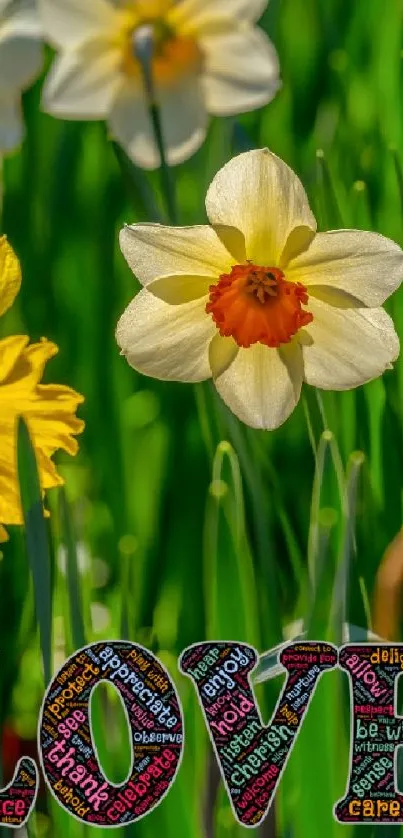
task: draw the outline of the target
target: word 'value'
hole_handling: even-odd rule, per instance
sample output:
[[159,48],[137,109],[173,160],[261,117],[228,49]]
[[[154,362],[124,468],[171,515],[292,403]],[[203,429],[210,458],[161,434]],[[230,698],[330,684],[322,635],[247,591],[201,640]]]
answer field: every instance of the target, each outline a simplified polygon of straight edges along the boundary
[[[259,659],[255,649],[243,643],[223,642],[198,643],[186,649],[179,658],[179,670],[193,681],[235,818],[244,826],[256,827],[267,815],[319,678],[325,671],[340,667],[349,675],[351,702],[351,749],[349,777],[344,798],[334,806],[334,816],[340,823],[403,823],[403,797],[395,787],[395,752],[403,742],[403,718],[395,714],[396,677],[403,672],[403,645],[348,644],[339,648],[323,642],[292,643],[282,650],[279,660],[288,675],[270,722],[264,726],[249,679]],[[38,726],[38,749],[45,781],[59,804],[78,820],[99,827],[125,826],[149,814],[163,799],[176,779],[184,745],[182,708],[174,683],[158,658],[142,646],[123,641],[93,643],[71,656],[46,689]],[[102,680],[114,684],[124,703],[131,732],[132,758],[129,779],[119,787],[108,782],[103,774],[91,732],[91,693]],[[25,823],[35,803],[39,784],[38,768],[31,758],[19,760],[12,783],[0,793],[0,823],[16,829]]]

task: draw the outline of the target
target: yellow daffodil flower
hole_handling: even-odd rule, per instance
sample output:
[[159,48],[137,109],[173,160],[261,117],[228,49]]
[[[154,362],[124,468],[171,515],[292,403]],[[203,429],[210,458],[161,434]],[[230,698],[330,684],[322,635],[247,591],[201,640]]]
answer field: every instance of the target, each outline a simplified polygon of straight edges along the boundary
[[[40,384],[47,361],[57,353],[58,349],[56,345],[44,339],[40,343],[29,344],[29,337],[17,335],[0,340],[0,543],[8,537],[3,525],[19,524],[23,522],[18,483],[16,445],[16,424],[18,416],[23,416],[28,426],[35,449],[42,490],[63,484],[63,480],[58,473],[51,459],[56,450],[62,449],[73,455],[78,451],[78,443],[73,437],[82,431],[84,424],[74,414],[83,397],[67,386]],[[4,235],[0,240],[0,314],[10,307],[20,287],[21,275],[18,261]]]
[[374,233],[343,229],[319,234],[302,183],[290,168],[265,148],[236,156],[218,172],[207,193],[206,206],[210,226],[175,228],[154,224],[140,224],[125,227],[120,234],[121,251],[143,287],[122,316],[117,327],[117,342],[130,365],[142,373],[159,379],[196,382],[212,377],[222,399],[238,417],[253,428],[274,429],[286,420],[299,400],[302,381],[322,389],[345,390],[364,384],[389,369],[399,353],[399,341],[391,319],[380,306],[399,286],[403,277],[403,250],[391,240]]
[[148,37],[153,44],[152,68],[168,161],[172,165],[182,162],[200,147],[206,135],[207,115],[228,115],[248,111],[264,105],[272,99],[280,86],[277,53],[265,33],[254,25],[265,9],[269,0],[132,0],[39,0],[46,33],[60,51],[45,86],[43,103],[45,110],[57,117],[68,119],[107,119],[111,133],[140,167],[155,168],[160,162],[145,97],[141,65],[137,57]]
[[0,0],[0,151],[7,152],[13,150],[21,141],[24,132],[20,104],[21,92],[30,86],[40,73],[43,61],[41,34],[41,28],[35,0]]

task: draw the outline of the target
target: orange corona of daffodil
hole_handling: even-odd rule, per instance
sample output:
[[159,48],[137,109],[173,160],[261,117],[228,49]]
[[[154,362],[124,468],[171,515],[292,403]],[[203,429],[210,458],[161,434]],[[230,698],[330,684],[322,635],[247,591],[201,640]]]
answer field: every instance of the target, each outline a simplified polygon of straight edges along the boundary
[[265,10],[268,0],[38,0],[45,31],[59,52],[45,83],[43,104],[46,111],[57,117],[67,119],[106,119],[111,133],[138,165],[145,168],[155,168],[160,162],[145,94],[141,61],[151,60],[155,97],[161,113],[162,130],[168,163],[173,166],[191,156],[202,144],[206,135],[208,115],[226,116],[253,110],[266,104],[274,97],[280,86],[278,58],[274,47],[264,31],[255,25]]
[[392,366],[399,353],[399,341],[390,316],[380,306],[400,286],[403,276],[403,251],[396,243],[376,233],[342,229],[319,234],[303,186],[291,169],[266,148],[238,155],[219,171],[208,190],[206,205],[210,226],[175,228],[154,224],[139,224],[124,228],[120,237],[121,249],[131,269],[144,287],[122,315],[117,328],[117,341],[128,362],[140,372],[160,379],[194,382],[212,378],[221,397],[241,420],[258,429],[274,429],[285,421],[298,402],[303,381],[322,389],[347,390],[374,379]]
[[[84,423],[75,416],[77,407],[83,401],[83,397],[67,386],[40,383],[47,361],[57,353],[58,349],[56,345],[44,339],[37,343],[29,344],[29,337],[17,335],[0,340],[0,542],[8,539],[4,525],[19,525],[23,523],[17,471],[16,434],[18,416],[23,416],[28,426],[36,454],[41,486],[44,490],[63,484],[63,480],[58,473],[51,457],[57,450],[62,449],[73,455],[78,451],[78,445],[75,436],[83,430]],[[19,263],[4,235],[0,240],[0,314],[10,307],[20,287],[21,276]]]

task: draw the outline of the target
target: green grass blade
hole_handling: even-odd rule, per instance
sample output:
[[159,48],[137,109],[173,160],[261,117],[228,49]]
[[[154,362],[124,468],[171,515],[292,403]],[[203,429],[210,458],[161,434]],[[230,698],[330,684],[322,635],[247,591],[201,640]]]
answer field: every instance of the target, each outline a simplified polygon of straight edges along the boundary
[[65,544],[66,550],[66,564],[68,596],[70,615],[70,625],[71,637],[74,651],[86,645],[85,631],[81,596],[79,582],[77,549],[72,524],[71,513],[64,488],[61,487],[59,495],[59,504],[62,540]]
[[44,518],[39,477],[35,454],[27,426],[23,418],[18,421],[17,442],[19,483],[26,535],[27,553],[33,580],[36,614],[39,627],[40,641],[44,670],[45,684],[50,683],[52,668],[51,664],[52,654],[52,594],[51,567],[47,531]]

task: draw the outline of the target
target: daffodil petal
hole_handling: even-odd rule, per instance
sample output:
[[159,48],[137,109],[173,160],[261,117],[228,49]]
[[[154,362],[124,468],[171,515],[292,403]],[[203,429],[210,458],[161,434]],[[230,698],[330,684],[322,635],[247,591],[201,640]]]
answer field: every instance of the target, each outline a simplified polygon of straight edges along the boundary
[[13,150],[18,147],[22,140],[24,135],[24,129],[19,95],[16,95],[5,90],[0,87],[0,151],[5,153]]
[[394,242],[376,233],[353,230],[341,230],[324,233],[318,233],[306,250],[290,262],[287,268],[287,279],[300,282],[309,288],[309,293],[314,293],[314,285],[325,288],[331,287],[348,293],[367,306],[379,306],[399,287],[403,279],[403,250]]
[[148,284],[147,288],[149,292],[171,305],[178,305],[207,296],[212,282],[211,278],[198,276],[184,275],[174,275],[161,277]]
[[84,2],[80,0],[37,0],[44,29],[50,39],[56,46],[67,47],[76,46],[86,40],[95,36],[113,31],[116,26],[118,11],[108,0],[88,0]]
[[316,221],[309,207],[307,196],[300,181],[291,169],[281,160],[267,149],[245,152],[234,158],[219,171],[209,188],[206,199],[206,209],[211,224],[223,223],[237,228],[245,235],[247,258],[257,264],[275,266],[279,264],[282,252],[292,231],[297,227],[307,227],[315,231]]
[[235,264],[243,264],[246,260],[246,254],[245,239],[242,233],[238,230],[236,228],[224,225],[214,225],[213,228],[226,249],[232,255]]
[[293,346],[285,356],[276,349],[269,348],[262,344],[258,343],[246,349],[240,349],[235,358],[226,371],[215,379],[215,386],[223,400],[236,416],[252,428],[272,430],[280,426],[289,416],[299,400],[303,377],[302,356],[299,346]]
[[29,339],[27,336],[19,335],[15,335],[10,337],[2,339],[0,342],[0,384],[4,383],[11,373],[23,350],[29,344]]
[[207,226],[179,227],[172,227],[151,223],[145,223],[124,227],[120,233],[120,248],[129,266],[143,286],[162,276],[183,274],[204,277],[217,278],[229,268],[233,260],[220,239],[212,228]]
[[65,52],[56,58],[47,77],[43,92],[42,101],[43,109],[55,116],[70,119],[99,119],[107,116],[114,100],[122,84],[122,80],[119,69],[121,58],[119,48],[111,48],[103,39],[95,39],[77,49]]
[[116,339],[129,364],[139,372],[158,379],[188,382],[202,381],[211,377],[208,348],[216,329],[213,321],[205,312],[207,298],[179,305],[169,305],[152,294],[144,288],[134,299],[122,316],[117,326]]
[[232,0],[229,8],[228,0],[183,0],[173,6],[168,15],[168,20],[174,27],[178,27],[183,34],[202,34],[209,32],[222,31],[234,17],[242,21],[256,22],[262,15],[268,4],[268,0]]
[[8,533],[7,532],[5,528],[0,524],[0,544],[3,543],[7,542],[9,539]]
[[13,37],[20,36],[41,39],[43,35],[43,28],[35,0],[28,0],[28,2],[18,3],[6,0],[3,8],[0,2],[0,13],[7,12],[2,22],[0,41],[12,34]]
[[200,43],[205,59],[205,73],[203,77],[203,85],[208,113],[222,116],[245,112],[261,107],[269,102],[275,95],[281,85],[279,77],[280,68],[276,50],[267,36],[261,29],[239,27],[222,34],[207,36],[201,39]]
[[38,17],[33,8],[15,8],[11,5],[10,13],[5,19],[0,27],[0,78],[2,87],[7,90],[20,90],[26,87],[40,72],[43,60],[43,48],[41,40],[41,30]]
[[[190,75],[180,79],[174,84],[157,90],[157,98],[159,106],[167,160],[170,165],[177,165],[193,155],[202,144],[206,135],[208,119],[201,86],[197,77]],[[109,124],[113,136],[119,141],[136,164],[145,169],[154,169],[160,165],[160,156],[156,145],[149,113],[141,87],[135,84],[126,84],[119,93],[110,115]]]
[[234,361],[239,351],[239,347],[233,339],[228,337],[223,337],[217,332],[210,344],[209,351],[209,359],[213,378],[216,378],[224,373]]
[[0,316],[6,312],[11,306],[20,289],[21,283],[21,269],[18,259],[5,236],[0,236]]
[[63,449],[74,455],[78,448],[76,440],[71,436],[82,432],[84,423],[75,416],[76,409],[83,400],[82,396],[66,386],[50,385],[41,385],[40,381],[46,362],[58,351],[56,345],[44,339],[29,346],[27,337],[17,335],[0,341],[0,525],[22,524],[22,514],[18,484],[16,448],[16,422],[18,416],[23,416],[27,423],[37,456],[39,475],[42,489],[57,485],[63,482],[50,458],[57,449]]
[[313,321],[305,328],[304,333],[308,340],[303,339],[302,346],[305,372],[304,376],[307,383],[327,390],[344,390],[357,387],[381,375],[399,355],[399,340],[394,328],[393,321],[382,308],[339,308],[311,296],[308,307],[313,315]]

